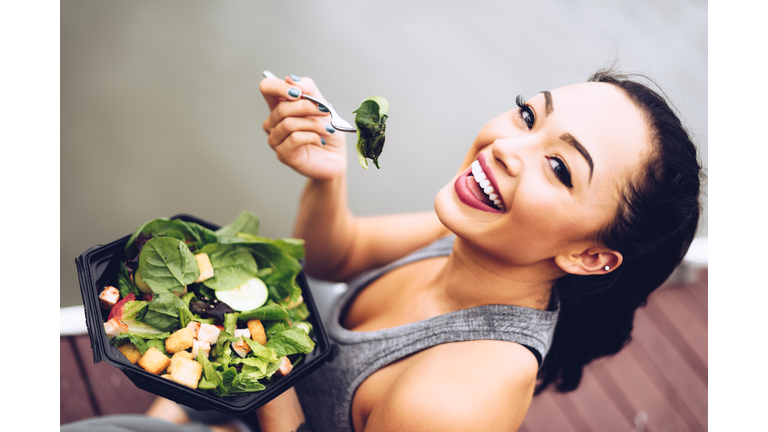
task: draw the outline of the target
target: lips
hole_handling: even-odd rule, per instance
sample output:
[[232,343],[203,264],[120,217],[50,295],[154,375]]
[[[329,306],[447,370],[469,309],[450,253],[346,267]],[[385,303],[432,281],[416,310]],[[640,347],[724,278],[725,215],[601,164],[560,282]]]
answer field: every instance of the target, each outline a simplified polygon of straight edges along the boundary
[[[486,160],[485,155],[481,153],[478,157],[477,163],[473,164],[475,166],[474,171],[479,175],[483,182],[479,184],[473,173],[473,167],[471,167],[457,178],[454,184],[455,190],[460,201],[471,208],[491,213],[502,214],[505,212],[505,206],[498,193],[499,189],[495,177]],[[489,194],[496,199],[497,205],[489,198]],[[485,176],[484,180],[481,176]]]

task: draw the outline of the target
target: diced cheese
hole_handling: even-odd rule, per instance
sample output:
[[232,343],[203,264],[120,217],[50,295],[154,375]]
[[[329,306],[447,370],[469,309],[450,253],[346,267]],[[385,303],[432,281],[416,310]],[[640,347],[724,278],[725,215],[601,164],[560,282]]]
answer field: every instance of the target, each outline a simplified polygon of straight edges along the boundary
[[242,338],[237,341],[231,343],[232,349],[242,358],[246,357],[246,356],[251,350],[248,344],[247,344]]
[[208,342],[210,344],[215,344],[218,338],[220,331],[216,326],[204,323],[201,323],[197,336],[198,341]]
[[193,360],[197,358],[199,352],[202,351],[207,359],[210,351],[211,345],[207,342],[203,342],[196,339],[193,343],[192,352]]
[[107,310],[111,310],[114,306],[119,300],[120,294],[117,288],[110,286],[106,286],[99,296],[101,307]]

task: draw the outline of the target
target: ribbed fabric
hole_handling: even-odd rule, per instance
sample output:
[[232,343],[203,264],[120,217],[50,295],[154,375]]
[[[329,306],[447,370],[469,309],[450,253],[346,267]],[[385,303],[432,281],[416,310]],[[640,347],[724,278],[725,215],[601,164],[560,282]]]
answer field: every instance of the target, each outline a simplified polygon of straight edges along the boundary
[[534,353],[540,365],[550,346],[558,314],[557,307],[547,311],[508,305],[488,305],[457,311],[398,327],[369,332],[354,332],[341,327],[341,319],[357,294],[368,285],[382,275],[402,265],[428,258],[450,255],[455,236],[448,236],[385,267],[366,273],[351,281],[347,292],[340,298],[333,311],[332,319],[325,325],[331,342],[334,346],[330,362],[324,365],[296,386],[308,424],[313,432],[332,431],[353,431],[351,416],[351,405],[354,394],[359,385],[374,372],[392,362],[421,350],[445,343],[476,340],[498,340],[518,343],[523,345]]

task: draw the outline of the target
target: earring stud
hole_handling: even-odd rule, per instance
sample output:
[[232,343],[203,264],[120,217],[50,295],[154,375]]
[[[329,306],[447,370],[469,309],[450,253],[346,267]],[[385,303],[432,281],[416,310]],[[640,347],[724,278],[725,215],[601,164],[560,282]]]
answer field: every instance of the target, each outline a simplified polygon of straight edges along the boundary
[[610,267],[608,266],[606,266],[604,267],[605,271],[609,271],[610,269]]

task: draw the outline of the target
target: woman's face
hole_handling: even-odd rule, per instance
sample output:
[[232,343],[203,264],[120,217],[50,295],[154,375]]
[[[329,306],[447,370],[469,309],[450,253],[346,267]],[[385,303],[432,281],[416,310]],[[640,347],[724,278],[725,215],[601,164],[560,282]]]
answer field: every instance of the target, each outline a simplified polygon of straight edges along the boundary
[[435,208],[439,218],[451,231],[490,255],[509,263],[525,265],[544,260],[594,244],[595,234],[613,218],[619,202],[623,186],[632,174],[641,170],[641,164],[650,148],[644,118],[632,102],[617,87],[602,83],[581,83],[538,94],[527,101],[522,109],[514,109],[497,117],[484,126],[473,143],[458,174],[437,194]]

